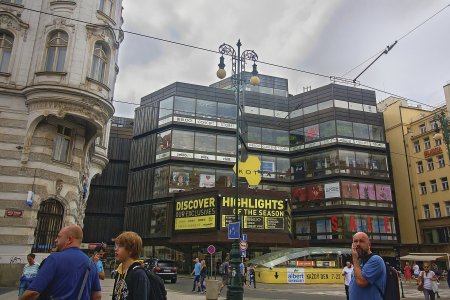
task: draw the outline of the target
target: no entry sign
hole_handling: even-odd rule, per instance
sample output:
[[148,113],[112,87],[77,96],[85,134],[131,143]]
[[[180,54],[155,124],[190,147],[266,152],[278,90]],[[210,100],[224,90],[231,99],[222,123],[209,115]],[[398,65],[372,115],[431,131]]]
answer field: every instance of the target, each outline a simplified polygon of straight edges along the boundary
[[216,249],[214,245],[209,245],[207,248],[208,253],[211,254],[215,253]]

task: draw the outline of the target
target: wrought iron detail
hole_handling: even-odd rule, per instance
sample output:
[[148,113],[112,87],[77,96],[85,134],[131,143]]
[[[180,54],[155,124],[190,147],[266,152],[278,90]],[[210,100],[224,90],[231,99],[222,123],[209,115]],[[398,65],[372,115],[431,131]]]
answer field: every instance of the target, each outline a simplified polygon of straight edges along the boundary
[[49,252],[54,246],[56,237],[62,226],[63,221],[64,209],[63,205],[57,200],[53,199],[49,199],[41,203],[37,218],[37,226],[35,232],[34,239],[34,243],[32,247],[32,252]]

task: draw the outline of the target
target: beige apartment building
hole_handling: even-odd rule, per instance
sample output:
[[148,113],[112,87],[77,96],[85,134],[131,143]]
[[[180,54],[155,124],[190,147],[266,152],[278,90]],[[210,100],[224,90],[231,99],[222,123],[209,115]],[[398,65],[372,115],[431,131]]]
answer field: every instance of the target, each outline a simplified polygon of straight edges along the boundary
[[[436,136],[435,123],[435,117],[443,111],[448,115],[447,107],[443,106],[434,110],[425,110],[420,107],[414,107],[406,106],[404,100],[390,98],[386,99],[389,104],[384,107],[384,119],[386,134],[386,139],[389,144],[397,205],[401,244],[401,256],[413,252],[420,252],[441,253],[450,252],[450,192],[449,188],[450,170],[449,154],[443,137]],[[447,95],[448,85],[444,87]]]

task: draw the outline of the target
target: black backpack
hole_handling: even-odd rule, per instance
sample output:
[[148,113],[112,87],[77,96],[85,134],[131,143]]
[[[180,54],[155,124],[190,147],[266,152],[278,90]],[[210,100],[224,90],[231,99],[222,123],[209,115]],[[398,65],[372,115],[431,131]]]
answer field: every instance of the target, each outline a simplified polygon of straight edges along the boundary
[[383,294],[382,290],[379,287],[375,285],[377,289],[381,295],[383,299],[384,300],[400,300],[399,281],[398,273],[396,269],[388,264],[389,263],[385,263],[386,273],[386,286]]
[[150,282],[151,289],[150,290],[150,295],[149,300],[167,300],[167,292],[165,288],[164,281],[157,275],[154,272],[147,269],[141,266],[137,266],[133,268],[133,270],[137,269],[141,269],[144,270]]

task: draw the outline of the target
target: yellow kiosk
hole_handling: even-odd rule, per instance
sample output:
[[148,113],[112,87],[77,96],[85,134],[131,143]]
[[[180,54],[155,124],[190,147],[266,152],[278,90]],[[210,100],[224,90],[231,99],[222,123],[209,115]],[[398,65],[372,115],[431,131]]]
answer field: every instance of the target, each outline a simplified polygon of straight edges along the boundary
[[252,264],[255,268],[256,282],[263,283],[281,283],[318,284],[322,283],[327,284],[343,284],[344,280],[342,273],[343,264],[342,261],[342,256],[347,255],[351,256],[351,250],[344,248],[333,248],[311,247],[309,248],[293,248],[285,249],[260,256],[248,262],[248,264]]

